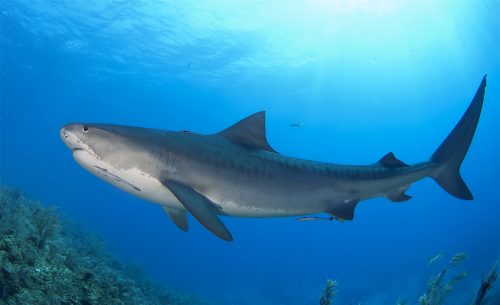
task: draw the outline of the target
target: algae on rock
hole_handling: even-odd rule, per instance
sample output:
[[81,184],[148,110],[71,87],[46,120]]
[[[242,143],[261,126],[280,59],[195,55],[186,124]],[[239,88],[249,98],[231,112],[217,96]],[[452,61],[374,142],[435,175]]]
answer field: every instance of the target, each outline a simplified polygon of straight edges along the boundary
[[85,305],[98,304],[161,304],[180,305],[209,304],[191,296],[151,282],[139,269],[121,262],[104,249],[100,240],[94,236],[90,236],[63,219],[54,209],[44,207],[41,203],[30,200],[22,195],[19,190],[0,187],[0,305],[29,304],[81,304]]

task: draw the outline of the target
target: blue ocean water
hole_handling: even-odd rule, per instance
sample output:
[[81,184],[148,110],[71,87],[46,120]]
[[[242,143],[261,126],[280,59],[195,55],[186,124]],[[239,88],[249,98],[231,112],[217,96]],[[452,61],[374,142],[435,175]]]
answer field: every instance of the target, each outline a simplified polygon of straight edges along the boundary
[[[471,304],[481,280],[500,255],[499,205],[500,201],[499,119],[500,65],[500,2],[492,0],[470,1],[148,1],[137,0],[37,1],[3,0],[0,13],[1,183],[19,187],[29,196],[52,205],[100,235],[118,256],[143,266],[152,277],[222,305],[279,305],[315,304],[327,277],[339,280],[337,304],[395,304],[399,296],[415,303],[425,291],[428,277],[441,271],[442,265],[427,266],[428,258],[445,250],[448,260],[455,252],[468,252],[469,258],[461,267],[469,273],[450,295],[448,304]],[[190,217],[190,233],[176,229],[161,208],[123,192],[91,176],[75,163],[70,152],[59,139],[59,128],[73,121],[112,123],[173,130],[191,130],[201,133],[214,133],[255,112],[266,109],[268,140],[282,154],[309,159],[348,164],[371,164],[390,151],[408,164],[427,160],[463,114],[484,74],[488,75],[485,103],[478,129],[461,172],[476,199],[470,203],[450,196],[429,179],[414,184],[408,192],[415,198],[399,205],[382,198],[360,203],[353,222],[298,222],[291,218],[252,219],[223,217],[236,240],[231,243],[220,241]]]

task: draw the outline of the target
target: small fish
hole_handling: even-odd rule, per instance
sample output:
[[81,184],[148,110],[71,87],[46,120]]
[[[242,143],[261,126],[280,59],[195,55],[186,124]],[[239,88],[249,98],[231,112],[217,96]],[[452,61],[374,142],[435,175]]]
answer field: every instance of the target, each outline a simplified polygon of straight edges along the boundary
[[306,221],[311,221],[322,220],[331,221],[335,218],[333,217],[323,217],[311,216],[308,216],[304,217],[300,217],[295,220],[303,222]]
[[291,123],[289,126],[293,128],[302,128],[303,126],[303,124],[301,123]]
[[191,62],[190,60],[186,67],[186,69],[189,69],[191,66]]

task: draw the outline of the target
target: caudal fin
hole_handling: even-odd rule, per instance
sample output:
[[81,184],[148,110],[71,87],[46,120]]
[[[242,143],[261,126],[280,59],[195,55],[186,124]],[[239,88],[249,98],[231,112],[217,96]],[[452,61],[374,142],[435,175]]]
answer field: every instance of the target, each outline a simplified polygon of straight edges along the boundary
[[460,167],[466,155],[474,135],[479,119],[484,99],[486,83],[486,75],[485,75],[470,105],[460,120],[455,127],[431,157],[431,162],[437,163],[437,168],[432,177],[445,191],[458,198],[466,200],[472,200],[473,196],[469,189],[463,180],[460,174]]

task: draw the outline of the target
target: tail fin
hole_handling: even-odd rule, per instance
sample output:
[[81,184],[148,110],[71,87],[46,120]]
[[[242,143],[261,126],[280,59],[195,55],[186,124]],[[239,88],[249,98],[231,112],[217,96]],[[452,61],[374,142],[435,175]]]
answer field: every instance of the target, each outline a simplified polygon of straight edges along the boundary
[[466,155],[474,135],[479,119],[484,99],[486,83],[486,75],[485,75],[470,105],[460,120],[455,127],[431,157],[431,161],[438,164],[438,168],[432,177],[445,191],[458,198],[466,200],[472,200],[473,196],[460,175],[460,167]]

